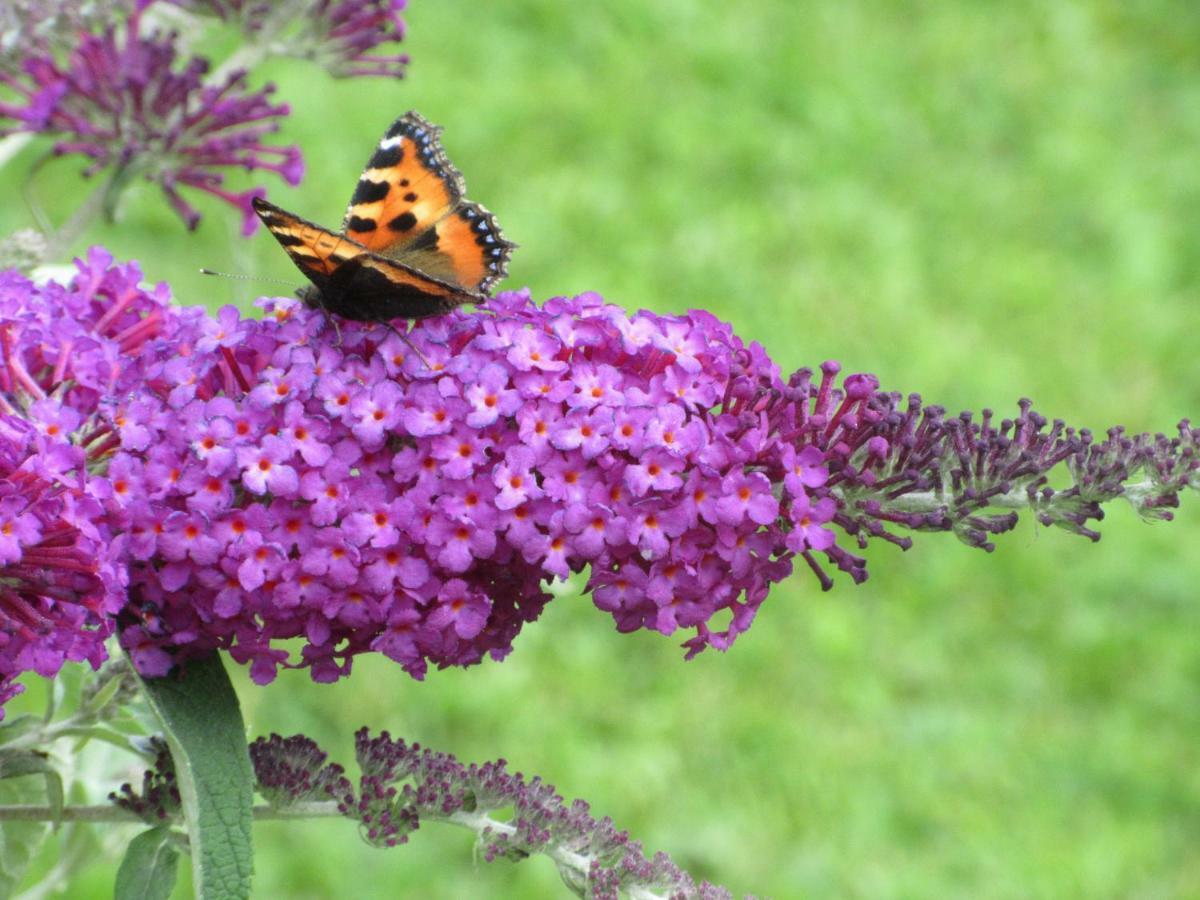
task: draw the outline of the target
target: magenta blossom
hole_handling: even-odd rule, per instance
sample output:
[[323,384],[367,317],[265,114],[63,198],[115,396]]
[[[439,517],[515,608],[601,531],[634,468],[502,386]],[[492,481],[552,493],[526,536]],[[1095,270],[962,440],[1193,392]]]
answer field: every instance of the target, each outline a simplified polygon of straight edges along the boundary
[[122,412],[109,405],[113,397],[129,396],[144,383],[143,361],[163,346],[158,337],[192,314],[167,306],[166,288],[144,289],[136,266],[115,266],[106,254],[93,250],[70,285],[36,285],[15,272],[0,272],[0,703],[20,690],[12,680],[27,670],[53,677],[65,661],[87,661],[97,667],[106,657],[104,643],[125,600],[128,535],[123,533],[121,507],[132,500],[132,484],[143,492],[156,464],[127,458],[104,477],[98,474],[121,439],[133,446],[147,446],[140,431],[123,427]]

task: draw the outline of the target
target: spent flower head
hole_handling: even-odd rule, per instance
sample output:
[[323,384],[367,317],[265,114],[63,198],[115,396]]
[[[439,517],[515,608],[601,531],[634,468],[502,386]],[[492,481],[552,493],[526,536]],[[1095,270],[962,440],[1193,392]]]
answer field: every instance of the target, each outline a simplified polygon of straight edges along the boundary
[[153,756],[153,767],[144,771],[139,790],[128,782],[121,785],[118,791],[109,794],[108,799],[116,806],[134,814],[150,825],[160,825],[179,815],[182,805],[182,799],[178,784],[174,761],[166,740],[157,736],[148,739],[148,750]]
[[258,0],[192,0],[179,4],[237,23],[250,40],[267,47],[272,55],[297,57],[315,62],[337,77],[368,76],[403,77],[409,60],[406,53],[381,51],[382,46],[403,41],[406,27],[402,15],[407,0],[283,0],[277,3]]
[[14,96],[0,104],[0,134],[27,132],[53,136],[55,155],[79,154],[90,160],[86,176],[108,169],[115,181],[137,176],[156,183],[190,229],[201,217],[182,192],[189,189],[208,193],[237,207],[243,215],[244,231],[252,231],[257,223],[250,200],[265,193],[259,188],[236,192],[225,187],[225,173],[231,169],[275,172],[291,184],[298,183],[304,168],[298,148],[273,146],[265,141],[288,111],[287,105],[271,102],[272,85],[257,91],[248,90],[246,72],[236,70],[211,83],[206,80],[209,63],[200,57],[180,58],[176,35],[146,26],[141,6],[120,25],[109,25],[99,33],[76,30],[77,43],[65,54],[44,46],[27,47],[19,72],[0,71],[0,80]]
[[0,71],[12,73],[19,70],[22,62],[32,51],[52,54],[69,52],[78,33],[110,24],[118,14],[127,13],[133,5],[132,0],[6,0],[0,7]]

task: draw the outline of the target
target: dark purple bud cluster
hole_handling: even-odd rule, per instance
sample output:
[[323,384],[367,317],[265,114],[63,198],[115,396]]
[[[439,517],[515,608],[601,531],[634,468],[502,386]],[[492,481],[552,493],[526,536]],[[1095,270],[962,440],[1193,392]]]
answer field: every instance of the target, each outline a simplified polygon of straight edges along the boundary
[[343,799],[353,789],[340,764],[326,764],[327,754],[312,740],[302,735],[286,738],[273,733],[269,738],[259,738],[249,745],[249,754],[256,776],[258,791],[273,808],[285,808],[307,802]]
[[157,825],[180,815],[181,801],[173,760],[166,741],[159,737],[151,737],[150,748],[154,755],[154,766],[144,772],[140,790],[135,789],[130,783],[123,783],[118,792],[109,793],[108,799],[117,806],[136,815],[151,825]]
[[[484,859],[519,861],[535,854],[548,855],[568,882],[583,896],[616,900],[620,893],[638,889],[657,895],[684,898],[728,898],[730,893],[707,883],[698,884],[661,852],[648,859],[640,843],[615,827],[609,818],[593,819],[587,803],[577,800],[568,805],[550,784],[508,771],[506,761],[464,765],[450,755],[392,739],[386,731],[372,738],[364,727],[355,735],[356,757],[361,773],[357,790],[344,779],[341,768],[325,764],[325,754],[306,737],[260,739],[250,746],[259,783],[271,783],[273,792],[290,785],[293,791],[282,806],[317,797],[309,786],[321,782],[337,802],[340,813],[359,822],[365,840],[377,847],[402,845],[423,820],[446,821],[475,829]],[[492,812],[512,810],[506,819],[492,819]],[[297,772],[307,766],[307,775]]]
[[[1022,399],[1017,417],[996,422],[992,410],[984,410],[978,422],[969,411],[948,419],[940,406],[923,406],[919,396],[877,392],[873,379],[852,375],[841,390],[829,387],[837,366],[826,364],[820,385],[812,385],[810,372],[802,370],[792,377],[788,387],[808,399],[794,406],[802,442],[820,448],[827,457],[830,475],[825,487],[837,499],[838,511],[833,520],[863,545],[872,537],[881,537],[907,549],[912,540],[888,530],[951,531],[969,545],[992,551],[991,537],[1015,528],[1020,510],[1030,510],[1042,525],[1061,527],[1096,541],[1100,534],[1088,525],[1103,518],[1102,504],[1119,497],[1128,500],[1143,517],[1169,519],[1183,489],[1200,487],[1200,431],[1185,420],[1179,424],[1177,437],[1126,434],[1120,426],[1109,430],[1106,440],[1097,443],[1089,430],[1068,428],[1062,420],[1048,421]],[[1048,482],[1058,474],[1071,479],[1069,486],[1056,488]],[[848,570],[858,579],[866,572],[853,564]],[[809,409],[807,422],[801,423],[799,411]]]
[[108,168],[122,178],[141,177],[158,184],[172,206],[191,229],[201,217],[180,191],[189,188],[212,194],[240,209],[247,234],[258,225],[250,200],[265,193],[259,188],[238,192],[224,188],[225,170],[274,171],[291,184],[298,183],[304,168],[298,148],[264,143],[289,108],[270,101],[271,85],[259,91],[248,91],[245,73],[235,71],[214,83],[206,83],[207,61],[198,57],[180,60],[175,35],[144,28],[141,8],[119,26],[110,25],[100,33],[78,32],[78,42],[64,60],[50,49],[26,48],[20,72],[0,72],[0,83],[10,88],[16,98],[0,104],[0,134],[28,132],[53,136],[55,154],[79,154],[91,160],[87,176]]

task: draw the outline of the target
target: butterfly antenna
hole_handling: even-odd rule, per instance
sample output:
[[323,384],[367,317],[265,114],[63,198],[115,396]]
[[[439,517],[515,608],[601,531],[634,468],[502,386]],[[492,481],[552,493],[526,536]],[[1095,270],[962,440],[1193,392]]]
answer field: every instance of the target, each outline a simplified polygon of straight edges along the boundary
[[239,273],[225,273],[201,267],[198,271],[202,274],[229,278],[239,280],[255,280],[287,285],[291,286],[294,282],[283,279],[271,277]]

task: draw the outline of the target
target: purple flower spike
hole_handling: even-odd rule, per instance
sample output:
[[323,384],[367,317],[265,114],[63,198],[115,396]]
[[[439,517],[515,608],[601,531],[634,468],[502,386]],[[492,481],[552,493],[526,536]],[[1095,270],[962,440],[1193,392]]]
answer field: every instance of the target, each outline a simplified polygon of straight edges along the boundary
[[278,120],[288,113],[288,106],[270,102],[271,85],[258,92],[247,91],[245,72],[234,72],[217,84],[205,84],[208,63],[200,58],[178,60],[175,34],[141,33],[141,12],[132,13],[122,28],[110,27],[101,34],[83,34],[63,65],[50,52],[34,50],[26,56],[21,74],[0,73],[0,80],[18,94],[15,102],[0,103],[0,134],[30,132],[54,135],[56,154],[80,154],[92,160],[85,176],[110,167],[158,183],[171,206],[191,229],[201,216],[180,191],[194,188],[234,205],[243,215],[243,233],[251,233],[259,223],[250,202],[264,193],[260,187],[236,193],[225,188],[223,170],[273,171],[290,184],[298,183],[304,171],[298,148],[270,146],[263,139],[278,128]]
[[[1103,442],[1042,417],[1024,400],[1014,420],[945,416],[941,409],[880,391],[871,375],[840,376],[836,362],[783,379],[759,345],[746,346],[710,314],[628,314],[591,294],[533,304],[526,293],[498,294],[479,312],[456,312],[411,328],[406,341],[379,324],[344,323],[337,346],[322,314],[293,299],[267,299],[264,321],[169,307],[166,288],[143,289],[137,268],[94,250],[70,286],[37,287],[14,273],[0,273],[0,573],[14,593],[0,597],[0,694],[11,695],[15,673],[55,671],[63,659],[93,659],[129,578],[121,639],[144,675],[160,674],[191,655],[223,647],[264,684],[283,666],[307,667],[318,682],[342,678],[359,652],[382,652],[420,679],[431,666],[469,665],[509,654],[516,636],[550,601],[543,582],[589,570],[588,591],[621,631],[688,632],[687,653],[727,648],[750,627],[769,590],[801,559],[827,589],[827,563],[861,582],[866,564],[840,542],[878,537],[908,547],[898,529],[948,531],[984,550],[1028,508],[1042,521],[1091,537],[1105,501],[1123,495],[1147,518],[1168,518],[1182,490],[1200,487],[1200,430],[1183,421],[1177,437],[1128,435],[1116,427]],[[1064,468],[1070,487],[1049,487],[1053,468]],[[301,640],[298,659],[279,645]]]

